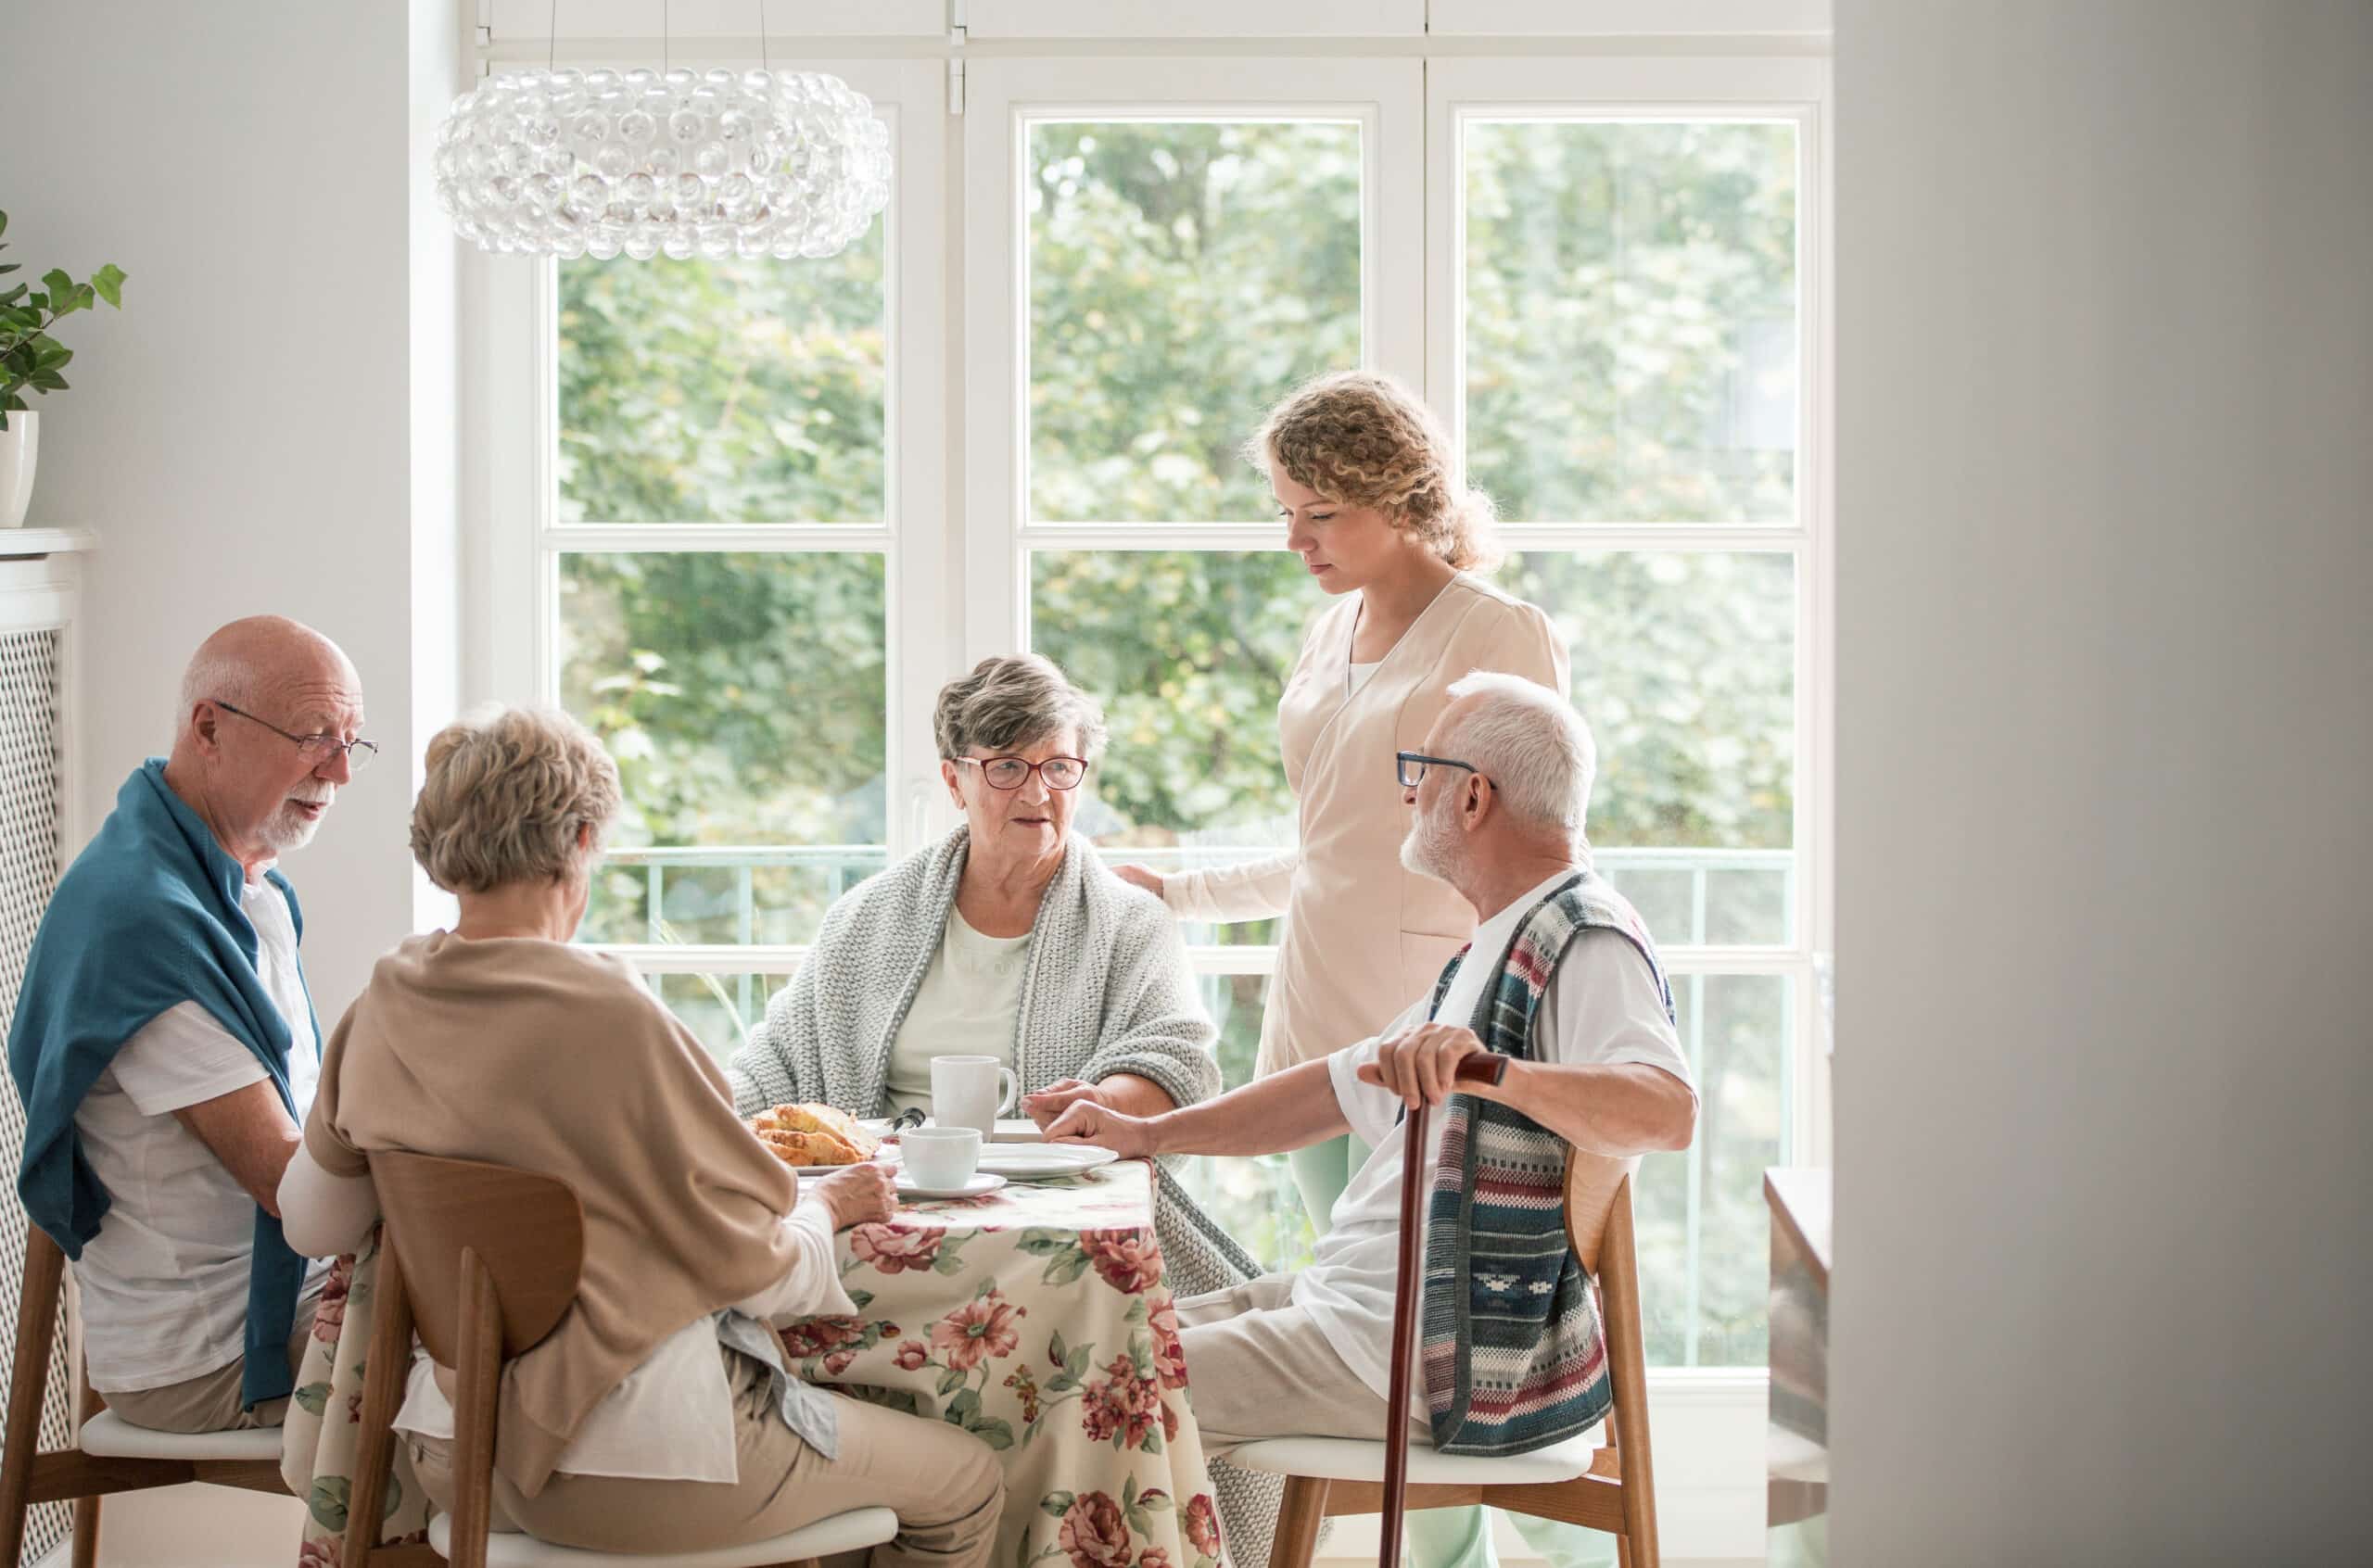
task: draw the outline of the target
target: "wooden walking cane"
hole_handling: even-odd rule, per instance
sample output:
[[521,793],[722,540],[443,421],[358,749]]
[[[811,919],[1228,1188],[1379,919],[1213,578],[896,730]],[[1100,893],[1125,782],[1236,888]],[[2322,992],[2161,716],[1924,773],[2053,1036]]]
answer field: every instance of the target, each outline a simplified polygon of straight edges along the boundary
[[[1378,1568],[1399,1568],[1405,1499],[1412,1357],[1426,1245],[1420,1193],[1427,1186],[1425,1162],[1429,1108],[1422,1105],[1404,1113],[1404,1144],[1398,1260],[1386,1441],[1386,1463]],[[1500,1083],[1509,1057],[1488,1053],[1465,1057],[1453,1071],[1455,1082]]]

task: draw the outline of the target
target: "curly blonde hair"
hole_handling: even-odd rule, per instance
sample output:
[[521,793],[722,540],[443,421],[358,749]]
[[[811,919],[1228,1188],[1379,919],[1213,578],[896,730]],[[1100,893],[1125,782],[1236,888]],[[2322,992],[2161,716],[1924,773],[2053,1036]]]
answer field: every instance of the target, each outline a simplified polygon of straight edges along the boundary
[[621,806],[618,771],[597,738],[573,716],[557,711],[505,708],[463,719],[440,730],[427,745],[423,786],[412,812],[410,842],[415,859],[436,885],[451,892],[485,892],[507,883],[560,879],[575,872],[587,858],[578,842],[580,828],[590,826],[597,848]]
[[1273,458],[1294,481],[1338,503],[1376,509],[1420,539],[1454,568],[1489,567],[1499,561],[1492,502],[1480,491],[1466,488],[1457,474],[1453,446],[1446,430],[1420,397],[1390,375],[1347,371],[1309,380],[1271,410],[1244,450],[1249,461],[1263,470]]

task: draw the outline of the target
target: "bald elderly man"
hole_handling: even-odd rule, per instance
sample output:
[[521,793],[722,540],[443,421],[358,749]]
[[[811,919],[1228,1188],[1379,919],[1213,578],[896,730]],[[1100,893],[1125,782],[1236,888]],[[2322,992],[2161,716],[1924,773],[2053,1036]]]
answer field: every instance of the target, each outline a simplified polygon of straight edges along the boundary
[[171,756],[148,760],[124,782],[109,817],[57,888],[32,949],[8,1042],[9,1067],[27,1111],[28,1132],[19,1186],[29,1215],[75,1260],[91,1384],[124,1420],[157,1430],[189,1433],[279,1424],[322,1280],[282,1239],[275,1194],[315,1090],[320,1040],[298,955],[302,917],[277,857],[306,843],[373,743],[356,738],[364,714],[358,674],[334,642],[291,619],[255,616],[222,626],[201,645],[183,679]]

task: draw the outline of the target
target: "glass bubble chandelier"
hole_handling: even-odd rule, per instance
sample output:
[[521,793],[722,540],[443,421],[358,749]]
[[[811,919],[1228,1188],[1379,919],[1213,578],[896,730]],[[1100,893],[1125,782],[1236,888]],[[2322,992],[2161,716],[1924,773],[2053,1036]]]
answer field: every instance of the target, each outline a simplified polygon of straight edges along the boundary
[[458,99],[439,130],[435,163],[438,200],[460,234],[485,251],[577,258],[821,259],[833,256],[864,233],[887,203],[891,168],[888,133],[865,96],[831,74],[758,70],[549,70],[506,72]]

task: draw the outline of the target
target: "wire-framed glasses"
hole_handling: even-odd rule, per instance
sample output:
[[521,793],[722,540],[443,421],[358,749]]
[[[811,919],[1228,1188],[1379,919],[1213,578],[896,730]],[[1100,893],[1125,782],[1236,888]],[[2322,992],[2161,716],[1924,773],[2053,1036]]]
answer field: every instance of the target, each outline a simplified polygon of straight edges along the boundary
[[218,699],[210,700],[217,708],[262,726],[297,744],[302,756],[316,768],[325,765],[341,752],[346,754],[349,770],[360,772],[376,756],[378,749],[377,742],[362,739],[348,741],[327,732],[300,736]]

